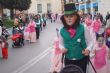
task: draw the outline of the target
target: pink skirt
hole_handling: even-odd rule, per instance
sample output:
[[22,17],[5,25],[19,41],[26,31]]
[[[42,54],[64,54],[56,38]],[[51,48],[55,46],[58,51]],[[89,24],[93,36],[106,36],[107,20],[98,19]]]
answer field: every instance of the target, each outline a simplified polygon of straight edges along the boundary
[[[107,59],[106,62],[107,64],[101,68],[100,69],[96,69],[97,73],[110,73],[110,59]],[[94,66],[94,60],[92,60],[93,64]],[[92,69],[92,73],[96,73],[93,71]]]
[[31,32],[33,33],[29,33],[30,41],[31,42],[33,43],[36,42],[36,32]]
[[60,71],[62,67],[61,58],[62,60],[62,53],[60,54],[55,54],[55,52],[53,50],[52,52],[51,65],[50,72],[53,73],[54,71],[59,72],[60,72]]
[[29,32],[24,32],[24,36],[25,40],[29,40],[28,41],[30,40],[29,36]]

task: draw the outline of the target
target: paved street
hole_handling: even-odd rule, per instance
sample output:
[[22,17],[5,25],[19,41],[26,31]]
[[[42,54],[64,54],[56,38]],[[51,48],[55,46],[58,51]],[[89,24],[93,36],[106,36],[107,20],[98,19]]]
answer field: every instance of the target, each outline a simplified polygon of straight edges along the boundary
[[[62,26],[58,23],[60,22],[52,23],[52,25],[49,21],[47,24],[47,27],[43,29],[43,31],[41,33],[39,41],[38,39],[36,43],[30,44],[27,42],[26,42],[24,47],[20,48],[11,48],[11,40],[9,40],[10,47],[9,48],[9,59],[5,60],[4,61],[1,57],[0,60],[0,73],[48,73],[50,64],[50,54],[51,54],[50,52],[52,48],[51,49],[52,41],[54,38],[56,34],[55,35],[56,30],[55,32],[56,27],[60,28],[58,27]],[[1,55],[1,49],[0,51],[0,57]]]

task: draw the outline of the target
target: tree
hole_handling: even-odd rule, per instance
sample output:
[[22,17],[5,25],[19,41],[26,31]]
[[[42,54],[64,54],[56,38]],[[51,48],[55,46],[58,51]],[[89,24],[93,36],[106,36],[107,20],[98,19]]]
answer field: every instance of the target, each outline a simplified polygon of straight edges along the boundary
[[3,12],[3,0],[0,0],[0,15],[2,18]]
[[0,16],[4,15],[3,14],[3,8],[0,4]]
[[21,11],[29,9],[31,2],[31,0],[17,0],[15,4],[15,9],[17,9]]
[[5,8],[11,9],[10,10],[11,14],[11,18],[13,18],[14,10],[15,9],[22,11],[25,10],[29,9],[31,2],[31,0],[0,0],[1,5]]

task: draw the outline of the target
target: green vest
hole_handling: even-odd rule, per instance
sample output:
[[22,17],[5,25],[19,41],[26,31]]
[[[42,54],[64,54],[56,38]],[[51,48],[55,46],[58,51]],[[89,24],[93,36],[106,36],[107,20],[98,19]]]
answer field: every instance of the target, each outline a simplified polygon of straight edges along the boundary
[[[76,35],[73,38],[70,37],[70,33],[64,27],[61,29],[60,33],[62,37],[64,42],[64,46],[66,49],[68,49],[68,52],[65,54],[65,56],[68,59],[72,60],[72,59],[79,60],[85,57],[85,56],[82,54],[82,52],[85,48],[87,48],[87,45],[85,40],[85,31],[84,31],[84,26],[80,24],[76,30]],[[80,44],[78,41],[79,38],[81,40],[81,45]],[[81,46],[82,45],[82,47]],[[82,48],[82,47],[84,47]]]
[[39,23],[40,24],[36,24],[37,28],[40,28],[41,21],[39,19],[35,19],[35,23]]

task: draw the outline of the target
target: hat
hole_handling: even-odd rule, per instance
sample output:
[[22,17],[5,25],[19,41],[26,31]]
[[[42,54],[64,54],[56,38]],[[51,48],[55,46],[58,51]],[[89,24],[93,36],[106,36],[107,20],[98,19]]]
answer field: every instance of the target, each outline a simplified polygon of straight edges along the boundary
[[64,7],[64,14],[66,15],[70,15],[75,13],[76,12],[77,12],[75,5],[75,3],[68,3],[70,4],[65,4]]

